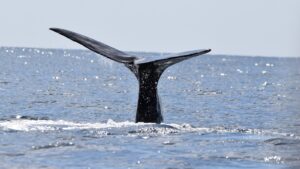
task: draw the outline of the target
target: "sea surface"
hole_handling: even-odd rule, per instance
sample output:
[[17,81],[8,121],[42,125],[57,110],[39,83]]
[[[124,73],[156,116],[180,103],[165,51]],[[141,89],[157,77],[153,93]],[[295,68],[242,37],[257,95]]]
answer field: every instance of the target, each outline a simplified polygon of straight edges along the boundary
[[[123,65],[109,60],[101,56],[85,50],[44,49],[0,47],[0,169],[94,169],[98,168],[115,169],[192,169],[196,168],[209,169],[238,169],[242,168],[261,169],[300,169],[300,58],[255,57],[215,55],[204,55],[174,65],[166,70],[160,79],[158,87],[163,110],[164,124],[156,124],[134,123],[138,93],[138,83],[133,74]],[[164,53],[154,53],[132,52],[132,54],[148,57],[160,56]]]

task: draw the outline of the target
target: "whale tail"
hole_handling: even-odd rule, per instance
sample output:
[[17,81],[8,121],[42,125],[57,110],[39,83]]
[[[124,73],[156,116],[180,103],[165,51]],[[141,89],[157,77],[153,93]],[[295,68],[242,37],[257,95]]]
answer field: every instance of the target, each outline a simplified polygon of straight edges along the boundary
[[137,58],[126,53],[118,50],[100,42],[80,34],[70,31],[63,29],[55,28],[51,28],[49,29],[60,34],[82,45],[91,50],[108,58],[115,61],[122,63],[127,63],[132,62]]
[[163,120],[157,90],[157,85],[160,77],[163,72],[167,68],[172,65],[193,57],[205,54],[211,51],[210,49],[197,50],[179,53],[172,54],[168,55],[163,58],[156,57],[152,59],[142,58],[127,53],[116,49],[105,44],[85,36],[68,30],[57,28],[51,28],[49,29],[60,34],[76,42],[97,53],[117,62],[122,63],[134,73],[139,82],[139,97],[138,101],[136,118],[136,122],[148,122],[161,123]]

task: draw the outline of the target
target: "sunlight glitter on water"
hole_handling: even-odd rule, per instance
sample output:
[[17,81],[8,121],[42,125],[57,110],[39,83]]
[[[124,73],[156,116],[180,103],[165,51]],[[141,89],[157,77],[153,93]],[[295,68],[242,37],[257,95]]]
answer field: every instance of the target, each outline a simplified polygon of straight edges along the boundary
[[[171,67],[164,72],[158,86],[163,106],[164,123],[159,125],[155,124],[134,123],[138,90],[138,84],[133,74],[125,67],[93,53],[81,50],[34,49],[28,48],[0,48],[0,135],[0,163],[2,168],[66,168],[119,168],[199,168],[226,168],[235,169],[251,167],[256,168],[289,168],[289,166],[299,166],[299,153],[300,141],[299,116],[300,74],[299,69],[300,59],[223,56],[210,55],[192,59]],[[155,56],[155,53],[135,53],[144,56]]]

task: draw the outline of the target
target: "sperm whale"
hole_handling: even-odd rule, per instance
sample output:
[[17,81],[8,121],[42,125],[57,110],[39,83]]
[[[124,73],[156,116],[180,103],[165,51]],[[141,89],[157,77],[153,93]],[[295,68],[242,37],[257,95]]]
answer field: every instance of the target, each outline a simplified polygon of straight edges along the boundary
[[155,123],[161,123],[163,119],[157,88],[158,82],[162,74],[168,67],[172,65],[193,57],[205,54],[211,51],[211,49],[203,49],[179,53],[171,54],[163,58],[158,57],[154,59],[150,59],[140,57],[118,50],[103,43],[90,38],[80,34],[68,30],[57,28],[51,28],[49,29],[64,36],[80,44],[94,52],[99,54],[110,59],[123,64],[132,72],[133,72],[139,83],[139,92],[137,108],[136,115],[136,122]]

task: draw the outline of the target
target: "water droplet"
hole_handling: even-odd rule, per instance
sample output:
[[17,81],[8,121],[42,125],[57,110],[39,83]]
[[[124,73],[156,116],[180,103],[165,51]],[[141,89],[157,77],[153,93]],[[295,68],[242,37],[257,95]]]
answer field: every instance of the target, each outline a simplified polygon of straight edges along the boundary
[[19,55],[18,58],[25,58],[27,56],[22,55]]
[[168,141],[163,142],[164,145],[171,145],[175,144],[175,143]]
[[268,84],[268,82],[266,81],[261,85],[263,86],[267,86]]
[[55,80],[59,80],[61,78],[58,76],[53,76],[52,78]]
[[175,76],[168,76],[167,79],[170,80],[176,80],[178,78]]
[[237,72],[242,73],[243,73],[243,71],[239,69],[236,69]]
[[265,74],[268,72],[265,70],[264,70],[260,73]]

